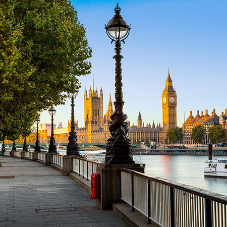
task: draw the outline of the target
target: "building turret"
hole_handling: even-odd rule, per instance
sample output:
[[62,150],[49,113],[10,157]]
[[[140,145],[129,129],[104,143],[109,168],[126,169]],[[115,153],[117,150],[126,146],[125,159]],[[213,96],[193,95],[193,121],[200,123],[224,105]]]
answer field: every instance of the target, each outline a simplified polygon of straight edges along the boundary
[[215,110],[216,109],[213,109],[212,116],[217,116]]
[[108,109],[106,113],[106,121],[111,121],[111,118],[110,118],[113,113],[113,107],[111,99],[111,93],[109,97]]
[[197,110],[197,114],[196,117],[200,117],[199,112],[199,110]]
[[103,97],[103,91],[101,86],[100,93],[100,97]]
[[84,97],[85,98],[87,98],[87,91],[85,86]]
[[137,123],[138,128],[142,128],[142,122],[141,113],[139,112]]
[[92,96],[92,90],[90,85],[89,92],[89,97]]

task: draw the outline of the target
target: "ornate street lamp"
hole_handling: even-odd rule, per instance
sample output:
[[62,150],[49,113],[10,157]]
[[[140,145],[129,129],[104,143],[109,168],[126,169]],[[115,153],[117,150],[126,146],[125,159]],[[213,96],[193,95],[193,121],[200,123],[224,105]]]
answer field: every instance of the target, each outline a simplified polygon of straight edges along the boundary
[[12,151],[17,151],[16,147],[15,140],[13,142]]
[[49,149],[49,153],[57,153],[56,148],[54,135],[53,130],[53,118],[56,112],[56,111],[53,107],[53,105],[48,111],[51,117],[51,135]]
[[5,146],[4,139],[5,141],[5,136],[3,136],[2,145],[2,150],[1,150],[4,157],[5,150]]
[[41,151],[40,147],[39,136],[38,131],[38,127],[40,120],[41,119],[37,119],[36,121],[37,125],[37,135],[36,139],[35,152],[40,152]]
[[71,99],[71,132],[69,134],[69,139],[68,137],[69,142],[67,148],[67,155],[79,155],[79,147],[77,143],[77,135],[75,129],[74,112],[74,108],[75,104],[74,103],[74,98],[75,100],[77,96],[79,91],[77,89],[74,94],[70,95]]
[[105,27],[108,36],[115,44],[115,57],[114,55],[115,61],[115,100],[114,104],[115,106],[115,110],[111,117],[111,123],[109,129],[111,136],[107,141],[106,150],[106,163],[113,164],[134,164],[135,162],[133,161],[131,149],[131,142],[127,135],[128,129],[128,125],[126,121],[127,115],[123,113],[123,104],[124,106],[122,87],[122,78],[121,59],[124,57],[120,54],[121,52],[121,43],[129,36],[130,26],[127,25],[120,14],[121,9],[119,8],[117,3],[117,7],[115,9],[115,15],[108,23]]
[[26,139],[26,135],[24,138],[23,149],[23,151],[27,151],[26,152],[28,151]]

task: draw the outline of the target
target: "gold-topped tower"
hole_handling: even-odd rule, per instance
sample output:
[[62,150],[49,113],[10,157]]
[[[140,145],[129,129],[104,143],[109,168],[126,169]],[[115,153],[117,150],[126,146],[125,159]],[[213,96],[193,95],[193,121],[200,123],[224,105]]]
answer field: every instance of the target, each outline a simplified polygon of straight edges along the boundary
[[162,94],[162,101],[163,119],[163,129],[165,133],[170,129],[176,127],[177,125],[177,95],[175,89],[173,88],[172,81],[169,70],[168,69],[168,74],[165,88]]

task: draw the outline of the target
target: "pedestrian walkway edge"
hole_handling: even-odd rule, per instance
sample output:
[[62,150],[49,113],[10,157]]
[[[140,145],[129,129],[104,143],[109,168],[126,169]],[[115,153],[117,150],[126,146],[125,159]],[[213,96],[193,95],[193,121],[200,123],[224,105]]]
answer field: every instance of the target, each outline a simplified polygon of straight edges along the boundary
[[159,227],[161,226],[155,223],[149,224],[148,225],[148,221],[147,217],[138,211],[131,211],[131,206],[124,202],[120,203],[116,203],[112,205],[112,208],[115,213],[125,222],[131,227]]
[[[126,223],[131,227],[160,227],[160,225],[154,224],[156,223],[148,224],[147,221],[147,217],[138,211],[131,211],[131,206],[123,202],[121,203],[116,203],[112,205],[112,208],[115,213]],[[88,193],[91,193],[91,181],[86,181],[88,180],[84,178],[75,173],[70,173],[69,176],[72,179],[80,185],[85,188]]]
[[69,173],[69,177],[72,179],[84,188],[85,188],[88,193],[90,194],[91,192],[91,181],[87,181],[87,179],[83,178],[84,177],[77,175],[79,174],[73,173]]

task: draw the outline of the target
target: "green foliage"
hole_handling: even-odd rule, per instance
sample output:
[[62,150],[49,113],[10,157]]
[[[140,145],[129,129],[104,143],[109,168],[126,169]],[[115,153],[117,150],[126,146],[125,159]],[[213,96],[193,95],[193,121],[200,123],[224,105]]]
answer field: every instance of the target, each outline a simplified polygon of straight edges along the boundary
[[209,129],[209,138],[211,142],[212,143],[219,144],[217,143],[225,142],[226,140],[226,132],[223,128],[222,125],[215,125],[210,128]]
[[78,22],[77,13],[68,0],[2,0],[0,3],[0,99],[0,136],[16,137],[20,134],[25,134],[29,133],[21,130],[28,130],[36,119],[38,111],[45,109],[52,105],[64,104],[67,93],[72,93],[80,87],[78,77],[90,73],[91,64],[87,60],[91,55],[91,51],[86,40],[84,27]]
[[167,134],[165,142],[167,143],[168,140],[170,143],[174,143],[181,142],[183,139],[183,129],[178,127],[174,127],[176,128],[169,129],[167,132]]
[[202,143],[202,142],[204,139],[205,133],[205,129],[203,125],[197,125],[192,129],[192,133],[191,136],[192,140],[196,143]]

